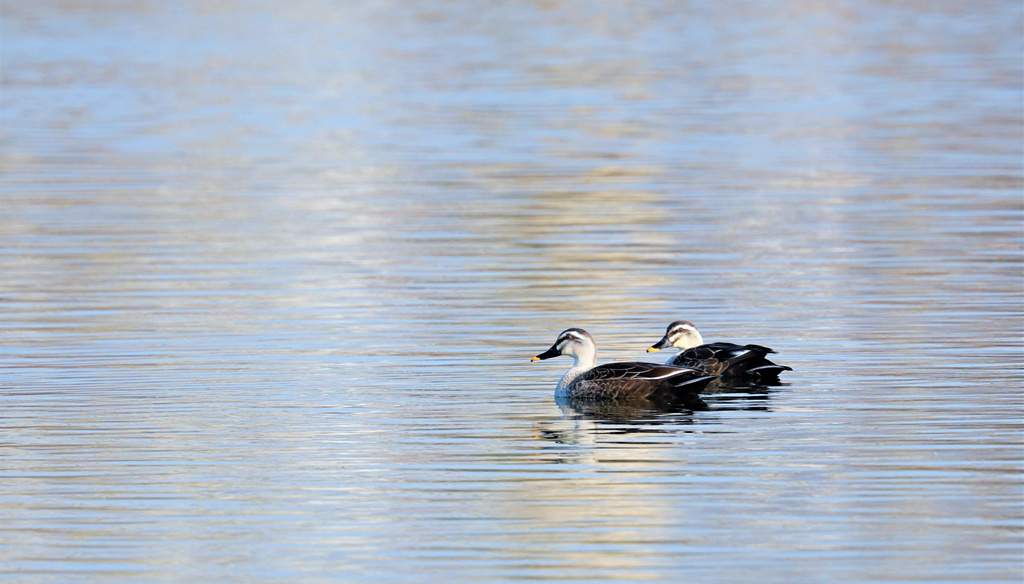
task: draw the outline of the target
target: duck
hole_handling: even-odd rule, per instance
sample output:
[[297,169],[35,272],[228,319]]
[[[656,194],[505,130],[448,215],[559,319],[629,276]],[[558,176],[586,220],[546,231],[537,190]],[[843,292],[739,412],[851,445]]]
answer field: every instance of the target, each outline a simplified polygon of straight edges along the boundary
[[702,369],[638,362],[619,362],[596,365],[596,344],[588,332],[579,328],[569,328],[558,335],[553,345],[546,351],[533,357],[530,361],[538,361],[565,355],[574,358],[574,364],[561,378],[555,390],[555,398],[594,401],[642,401],[668,403],[692,400],[709,384],[717,379],[717,375],[705,373]]
[[656,343],[647,349],[648,353],[669,347],[675,347],[683,350],[666,361],[666,365],[699,369],[707,374],[720,376],[719,383],[731,385],[742,384],[765,385],[778,383],[780,374],[784,371],[792,371],[791,367],[777,364],[766,358],[767,354],[777,352],[771,348],[754,344],[741,345],[729,342],[718,342],[705,344],[699,331],[691,321],[679,320],[668,325],[665,335]]

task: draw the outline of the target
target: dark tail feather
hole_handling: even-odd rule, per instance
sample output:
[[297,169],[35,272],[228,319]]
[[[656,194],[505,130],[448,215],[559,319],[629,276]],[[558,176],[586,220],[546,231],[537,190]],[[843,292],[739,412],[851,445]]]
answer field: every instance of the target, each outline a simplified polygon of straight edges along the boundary
[[719,375],[702,375],[698,377],[690,377],[686,379],[672,379],[646,398],[653,403],[659,403],[680,405],[692,410],[702,410],[707,409],[707,405],[700,399],[700,394],[710,383],[719,378]]
[[696,394],[701,392],[712,382],[720,378],[720,375],[710,375],[699,377],[673,383],[672,388],[678,392]]
[[763,384],[779,382],[779,375],[784,371],[792,371],[792,367],[770,363],[758,367],[747,370],[746,374],[756,383]]
[[718,375],[707,375],[678,382],[672,384],[672,396],[667,400],[695,411],[708,410],[707,404],[701,399],[700,393],[711,383],[721,377]]

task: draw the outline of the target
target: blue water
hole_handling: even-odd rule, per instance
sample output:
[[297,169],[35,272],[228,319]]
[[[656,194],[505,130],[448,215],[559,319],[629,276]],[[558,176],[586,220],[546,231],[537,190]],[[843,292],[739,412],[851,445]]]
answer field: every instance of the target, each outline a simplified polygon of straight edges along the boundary
[[[1024,577],[1024,199],[1024,11],[1019,2],[963,3],[567,3],[91,2],[5,2],[0,9],[0,196],[0,418],[0,572],[5,582],[665,581],[782,582],[1019,581]],[[793,369],[778,388],[711,395],[708,411],[578,410],[556,404],[552,392],[569,359],[530,363],[565,327],[583,327],[596,337],[600,361],[669,358],[644,352],[674,319],[695,321],[706,339],[766,343]]]

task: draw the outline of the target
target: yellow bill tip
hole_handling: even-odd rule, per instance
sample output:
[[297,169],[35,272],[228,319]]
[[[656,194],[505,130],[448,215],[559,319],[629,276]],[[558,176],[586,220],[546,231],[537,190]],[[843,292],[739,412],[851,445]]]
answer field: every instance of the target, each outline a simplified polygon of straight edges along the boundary
[[531,362],[538,361],[540,360],[540,358],[536,356],[535,356],[531,358]]
[[652,352],[656,352],[660,350],[661,349],[651,346],[653,347],[649,347],[647,350],[648,353]]

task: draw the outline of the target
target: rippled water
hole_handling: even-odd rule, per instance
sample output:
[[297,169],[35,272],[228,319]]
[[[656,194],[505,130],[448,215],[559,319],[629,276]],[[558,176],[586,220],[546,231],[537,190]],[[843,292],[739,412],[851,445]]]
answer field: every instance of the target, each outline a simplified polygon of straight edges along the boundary
[[[1022,9],[1019,2],[587,3],[90,2],[5,2],[2,7],[2,282],[2,510],[0,570],[10,582],[172,582],[610,580],[781,582],[1004,580],[1024,578],[1022,170]],[[767,343],[794,369],[779,388],[711,396],[708,411],[575,410],[555,404],[552,391],[569,360],[528,362],[568,326],[583,326],[597,338],[600,360],[635,360],[679,317],[695,321],[708,339]]]

